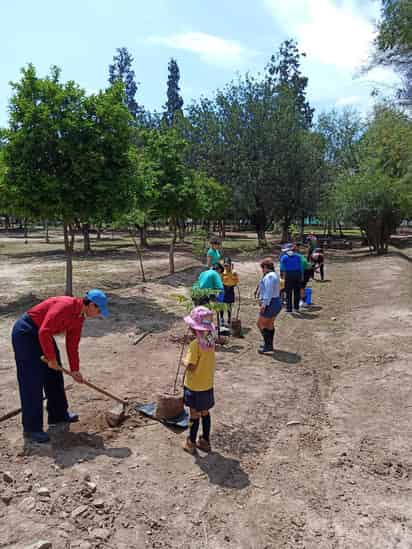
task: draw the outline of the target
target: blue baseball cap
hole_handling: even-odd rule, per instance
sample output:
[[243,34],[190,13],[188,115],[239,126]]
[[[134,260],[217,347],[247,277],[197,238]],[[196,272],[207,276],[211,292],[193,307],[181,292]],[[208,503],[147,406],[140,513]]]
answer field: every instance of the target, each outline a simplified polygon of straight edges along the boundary
[[108,298],[104,292],[98,289],[93,289],[88,291],[85,297],[93,303],[98,306],[103,317],[108,317],[109,313],[107,307]]

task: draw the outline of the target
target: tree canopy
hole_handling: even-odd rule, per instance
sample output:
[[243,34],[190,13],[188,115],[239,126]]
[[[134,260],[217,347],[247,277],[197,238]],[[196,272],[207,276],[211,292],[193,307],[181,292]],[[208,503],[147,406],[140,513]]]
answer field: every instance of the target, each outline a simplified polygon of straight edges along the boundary
[[401,76],[403,84],[402,88],[398,92],[398,98],[402,104],[408,107],[412,107],[412,2],[409,0],[382,0],[381,19],[378,25],[378,33],[375,40],[375,50],[372,61],[372,66],[376,65],[389,66],[393,68]]
[[94,217],[110,218],[118,210],[123,209],[127,195],[128,177],[130,173],[128,151],[131,136],[130,115],[124,104],[124,89],[119,82],[104,91],[87,96],[84,90],[72,81],[63,84],[60,80],[60,69],[53,67],[49,76],[39,78],[33,65],[28,65],[22,72],[21,80],[12,84],[14,92],[9,105],[10,117],[3,154],[7,169],[5,176],[5,191],[12,206],[19,214],[34,219],[44,219],[57,218],[62,220],[65,230],[66,253],[68,258],[66,288],[67,293],[72,293],[71,266],[74,234],[71,226],[77,221],[88,221]]

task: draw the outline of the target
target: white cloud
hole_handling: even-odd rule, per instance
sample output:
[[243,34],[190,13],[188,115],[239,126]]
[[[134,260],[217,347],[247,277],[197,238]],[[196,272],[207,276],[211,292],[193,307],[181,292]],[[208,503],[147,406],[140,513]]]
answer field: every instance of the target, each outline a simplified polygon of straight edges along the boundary
[[183,50],[199,55],[201,59],[210,64],[225,67],[235,67],[242,66],[244,62],[256,56],[257,52],[245,47],[237,41],[229,40],[213,35],[201,32],[187,32],[163,36],[153,36],[149,38],[149,42],[170,47],[171,48]]
[[322,63],[353,71],[367,61],[374,34],[374,23],[372,19],[367,17],[358,9],[354,0],[343,0],[338,6],[334,0],[290,0],[283,2],[276,0],[264,0],[265,6],[275,20],[282,25],[287,33],[297,39],[301,50],[307,53],[309,58]]

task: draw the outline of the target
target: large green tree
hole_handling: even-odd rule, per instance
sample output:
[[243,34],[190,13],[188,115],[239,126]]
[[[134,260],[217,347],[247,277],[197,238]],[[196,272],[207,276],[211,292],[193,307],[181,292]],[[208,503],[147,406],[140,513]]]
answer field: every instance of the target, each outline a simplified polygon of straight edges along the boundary
[[378,25],[378,32],[374,43],[375,49],[371,65],[374,66],[378,65],[391,67],[399,74],[402,80],[403,86],[398,92],[398,98],[402,104],[410,108],[412,107],[412,4],[411,0],[382,0],[381,19]]
[[232,208],[239,217],[248,217],[255,226],[260,244],[265,245],[266,241],[265,232],[274,219],[281,222],[285,236],[291,222],[302,213],[307,199],[304,189],[308,184],[308,161],[312,164],[315,157],[322,161],[321,155],[315,153],[314,142],[305,135],[311,128],[313,112],[306,98],[307,78],[302,75],[300,68],[302,55],[293,41],[286,41],[281,46],[278,54],[272,57],[264,75],[256,78],[246,75],[217,92],[214,100],[203,99],[188,108],[188,139],[191,143],[189,161],[195,166],[227,186],[232,194]]
[[180,93],[180,88],[179,84],[180,80],[180,72],[176,59],[171,58],[168,65],[167,95],[167,101],[165,105],[164,119],[167,125],[171,127],[175,125],[177,119],[183,115],[182,109],[183,107],[183,99]]
[[129,51],[124,47],[116,49],[116,54],[113,58],[113,63],[109,65],[109,82],[112,86],[116,82],[121,82],[124,86],[125,91],[124,100],[127,107],[134,120],[139,121],[143,115],[144,109],[136,102],[136,94],[138,89],[138,85],[135,78],[135,73],[132,67],[133,61],[133,57]]
[[72,294],[72,262],[76,222],[86,222],[95,217],[111,218],[115,212],[123,208],[127,197],[127,186],[130,173],[128,153],[131,135],[130,115],[125,105],[123,85],[117,83],[105,91],[89,96],[72,81],[65,83],[60,82],[60,70],[54,66],[47,78],[39,78],[33,65],[28,65],[22,72],[21,80],[12,84],[13,92],[9,106],[10,117],[4,150],[5,161],[7,168],[5,183],[12,206],[29,218],[38,219],[58,218],[63,222],[66,259],[66,294]]
[[340,222],[341,211],[337,201],[336,188],[340,181],[357,172],[359,167],[359,143],[365,131],[365,124],[359,113],[355,110],[347,108],[340,111],[334,109],[328,112],[321,113],[318,118],[316,126],[316,131],[322,138],[324,142],[324,178],[320,193],[320,202],[317,214],[323,219],[329,231]]
[[143,130],[140,135],[142,142],[142,149],[139,154],[139,179],[143,182],[143,186],[149,185],[151,190],[150,205],[156,215],[160,218],[167,219],[171,228],[172,236],[169,249],[169,264],[170,274],[174,273],[174,254],[177,235],[177,220],[182,217],[186,217],[190,215],[196,199],[195,187],[193,183],[193,173],[187,166],[185,162],[185,153],[186,143],[175,129],[166,129],[158,130]]
[[403,112],[389,104],[380,104],[375,107],[359,146],[359,165],[356,173],[348,173],[336,188],[337,202],[341,210],[341,215],[355,223],[363,230],[371,247],[379,254],[387,252],[389,240],[403,219],[411,216],[411,190],[412,180],[410,176],[410,170],[412,162],[412,122]]

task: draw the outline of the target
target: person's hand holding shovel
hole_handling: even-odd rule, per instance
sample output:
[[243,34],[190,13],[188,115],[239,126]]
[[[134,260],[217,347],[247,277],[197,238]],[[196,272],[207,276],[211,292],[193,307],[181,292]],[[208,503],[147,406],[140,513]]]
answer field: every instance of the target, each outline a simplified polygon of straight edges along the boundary
[[57,370],[61,370],[60,365],[58,364],[56,359],[52,360],[48,360],[46,357],[42,357],[43,362],[46,362],[49,368]]
[[79,383],[83,383],[83,378],[81,373],[79,372],[81,371],[75,371],[71,372],[71,375],[75,381]]
[[[62,368],[58,363],[56,359],[52,360],[47,360],[47,358],[46,357],[42,357],[43,362],[46,362],[49,368],[60,371],[62,370]],[[71,372],[67,372],[65,373],[69,373],[74,380],[79,383],[83,383],[83,379],[82,374],[78,371],[75,371]]]

